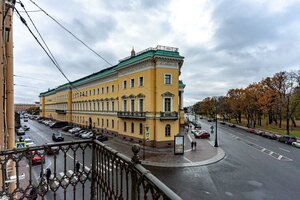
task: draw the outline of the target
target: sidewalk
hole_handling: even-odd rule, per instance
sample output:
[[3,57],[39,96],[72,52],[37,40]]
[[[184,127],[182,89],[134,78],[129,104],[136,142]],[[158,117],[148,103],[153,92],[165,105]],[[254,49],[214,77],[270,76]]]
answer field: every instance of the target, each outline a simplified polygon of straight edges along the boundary
[[[195,166],[208,165],[217,162],[221,160],[225,157],[225,152],[219,147],[217,148],[213,147],[214,143],[212,140],[206,139],[194,139],[189,132],[187,135],[184,131],[181,131],[181,135],[184,135],[185,147],[185,151],[183,155],[174,155],[174,148],[167,148],[159,149],[151,147],[145,147],[145,160],[143,160],[143,147],[141,144],[141,149],[139,153],[140,158],[143,165],[155,166],[160,167],[186,167]],[[128,157],[132,157],[133,155],[131,148],[133,144],[129,141],[125,141],[119,138],[114,138],[104,143]],[[197,142],[196,150],[191,150],[191,139]]]

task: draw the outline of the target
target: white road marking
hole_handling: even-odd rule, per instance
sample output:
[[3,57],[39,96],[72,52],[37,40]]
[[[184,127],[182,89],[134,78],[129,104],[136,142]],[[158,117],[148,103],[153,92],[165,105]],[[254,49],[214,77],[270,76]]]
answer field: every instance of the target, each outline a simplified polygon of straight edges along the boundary
[[183,157],[185,160],[191,163],[194,163],[192,161],[185,157]]
[[257,141],[257,139],[249,136],[247,136],[248,138],[253,140]]
[[283,155],[278,155],[280,156],[276,159],[281,160],[282,156]]
[[264,148],[260,151],[263,152],[267,149]]
[[191,142],[192,140],[192,139],[189,133],[188,132],[188,137]]
[[274,152],[271,151],[269,154],[270,155],[272,155]]
[[279,149],[287,152],[291,152],[290,151],[283,148],[278,147],[280,148]]

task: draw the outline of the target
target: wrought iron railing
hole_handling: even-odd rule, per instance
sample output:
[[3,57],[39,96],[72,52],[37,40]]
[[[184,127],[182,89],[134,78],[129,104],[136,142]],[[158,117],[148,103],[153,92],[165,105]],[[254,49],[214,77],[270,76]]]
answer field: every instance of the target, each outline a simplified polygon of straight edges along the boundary
[[117,115],[120,118],[130,118],[145,119],[146,117],[146,112],[134,112],[124,111],[120,111],[122,112],[118,112]]
[[[96,140],[81,140],[78,141],[55,143],[48,144],[41,146],[19,149],[0,151],[0,161],[1,173],[0,178],[2,178],[0,193],[0,199],[34,199],[38,197],[42,199],[78,199],[82,200],[87,199],[181,199],[177,195],[141,165],[139,159],[139,145],[134,145],[132,148],[134,155],[131,159]],[[15,171],[18,176],[10,178],[11,171]],[[47,172],[46,168],[51,169],[51,175]],[[42,162],[37,165],[33,164],[39,160]]]
[[160,112],[160,120],[170,119],[177,120],[178,118],[178,112]]

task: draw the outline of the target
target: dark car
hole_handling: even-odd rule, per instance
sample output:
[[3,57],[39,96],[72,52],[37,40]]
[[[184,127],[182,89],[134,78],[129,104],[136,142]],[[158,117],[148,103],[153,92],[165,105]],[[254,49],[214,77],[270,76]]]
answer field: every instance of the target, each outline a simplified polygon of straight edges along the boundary
[[210,136],[210,135],[207,131],[203,130],[198,132],[194,135],[196,139],[197,138],[201,138],[202,139],[211,137]]
[[53,146],[51,147],[47,146],[46,145],[45,150],[48,155],[52,155],[60,153],[59,152],[59,147],[55,147]]
[[58,141],[64,141],[64,138],[62,134],[58,132],[59,133],[53,133],[52,136],[52,140],[57,142]]
[[225,125],[225,122],[224,121],[220,121],[220,124]]
[[74,127],[70,126],[64,126],[62,129],[63,131],[68,132],[68,130],[72,129]]
[[237,126],[234,124],[229,124],[229,127],[235,128]]
[[250,133],[256,133],[256,130],[253,128],[248,128],[246,131]]
[[68,122],[58,121],[56,122],[55,122],[51,124],[49,124],[50,128],[60,128],[64,127],[68,125]]
[[25,125],[23,127],[24,131],[27,131],[31,128],[29,126]]
[[197,123],[194,125],[196,129],[201,129],[201,124],[199,123]]
[[207,119],[208,122],[212,122],[212,120],[211,119]]
[[278,141],[284,143],[288,144],[292,144],[293,142],[297,142],[297,141],[296,137],[288,135],[284,135],[280,137],[279,137]]
[[101,142],[109,140],[108,139],[108,137],[103,135],[100,135],[96,137],[97,140]]

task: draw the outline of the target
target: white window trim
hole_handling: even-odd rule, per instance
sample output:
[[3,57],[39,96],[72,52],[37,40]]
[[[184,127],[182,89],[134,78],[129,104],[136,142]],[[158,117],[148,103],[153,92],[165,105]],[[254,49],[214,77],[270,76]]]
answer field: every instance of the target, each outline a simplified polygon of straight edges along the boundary
[[[136,112],[135,111],[135,103],[135,99],[130,99],[130,112]],[[132,101],[134,101],[134,104],[133,109],[134,111],[133,111],[132,110]]]
[[173,98],[171,97],[164,97],[163,100],[163,112],[167,112],[165,110],[165,100],[166,98],[171,99],[171,107],[170,112],[174,111],[172,110],[173,106]]
[[[139,87],[143,87],[145,83],[144,76],[140,76],[138,79],[138,85]],[[143,85],[141,85],[140,80],[140,78],[143,78]]]
[[[164,74],[164,84],[167,85],[172,85],[172,74]],[[166,75],[170,75],[171,80],[170,83],[171,84],[166,84]]]
[[[130,79],[130,88],[134,88],[135,82],[134,78]],[[134,83],[132,87],[132,81],[133,79],[133,83]]]
[[144,104],[145,102],[144,98],[138,98],[138,112],[143,112],[145,111],[141,111],[140,106],[140,99],[143,99],[143,108],[145,108]]

